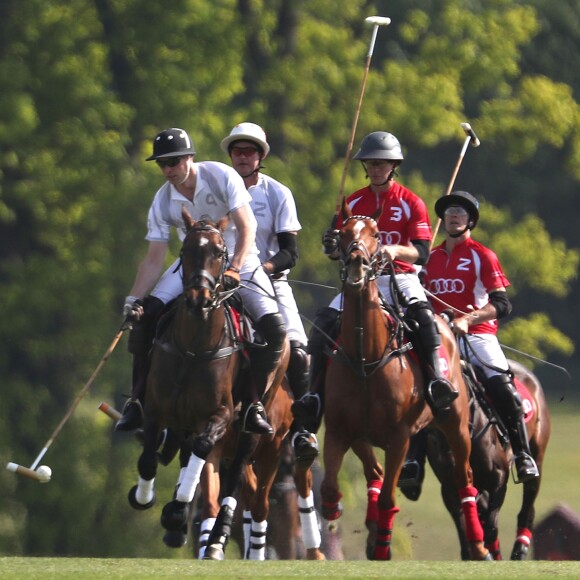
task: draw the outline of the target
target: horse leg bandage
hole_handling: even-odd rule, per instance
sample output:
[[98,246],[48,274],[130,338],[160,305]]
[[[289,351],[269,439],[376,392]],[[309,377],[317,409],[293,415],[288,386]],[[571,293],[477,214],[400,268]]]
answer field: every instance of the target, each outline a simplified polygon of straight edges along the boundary
[[476,500],[478,492],[476,488],[472,486],[467,486],[459,491],[462,511],[465,519],[466,534],[468,542],[482,542],[484,538],[483,530],[479,519]]
[[250,538],[251,532],[251,527],[252,519],[250,510],[243,510],[243,526],[244,542],[244,546],[243,559],[249,559]]
[[205,460],[198,457],[194,454],[192,454],[189,460],[185,473],[180,475],[181,481],[176,496],[176,500],[181,502],[188,503],[192,501],[198,484],[200,479],[201,473],[205,464]]
[[306,549],[320,548],[321,542],[321,536],[316,513],[314,506],[313,494],[311,492],[305,499],[298,495],[298,505],[303,542]]
[[146,480],[140,477],[139,476],[138,483],[135,498],[138,503],[142,505],[145,505],[151,502],[154,496],[154,478],[150,480]]
[[204,555],[205,555],[205,551],[211,531],[212,530],[216,520],[216,518],[207,518],[202,521],[200,528],[199,541],[199,546],[198,559],[202,560]]
[[261,522],[257,522],[252,520],[251,527],[249,558],[251,560],[258,560],[262,561],[265,560],[266,546],[267,519]]
[[368,501],[367,506],[366,523],[378,523],[379,518],[378,501],[383,482],[380,480],[373,480],[368,482],[367,483],[367,493]]
[[378,524],[378,528],[374,555],[376,560],[391,560],[391,542],[393,525],[395,516],[400,510],[397,506],[386,510],[379,510]]

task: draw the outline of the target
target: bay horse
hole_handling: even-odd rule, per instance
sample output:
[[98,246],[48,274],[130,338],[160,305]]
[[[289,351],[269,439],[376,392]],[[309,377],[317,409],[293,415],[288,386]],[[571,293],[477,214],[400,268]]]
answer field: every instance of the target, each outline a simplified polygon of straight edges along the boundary
[[[182,467],[173,500],[163,507],[161,523],[170,532],[180,531],[187,522],[189,505],[193,498],[206,460],[219,440],[225,435],[234,418],[234,384],[243,364],[242,341],[223,302],[233,291],[224,292],[223,276],[227,263],[227,248],[222,234],[228,223],[227,217],[217,223],[209,221],[194,221],[185,208],[182,213],[187,232],[180,253],[184,289],[176,303],[174,316],[160,328],[151,352],[151,366],[147,382],[144,414],[143,449],[138,461],[139,482],[129,491],[129,503],[136,509],[149,509],[155,502],[154,482],[159,460],[158,449],[161,433],[165,429],[174,436],[173,450],[181,449]],[[232,517],[236,501],[231,495],[224,499],[223,526]]]
[[[483,526],[485,544],[495,560],[503,560],[498,534],[499,514],[505,499],[512,461],[512,454],[505,428],[495,416],[486,400],[484,388],[470,365],[466,365],[466,377],[471,393],[472,450],[470,460],[473,469],[475,485],[481,494],[478,500],[479,516]],[[540,472],[540,477],[524,482],[521,508],[517,517],[517,532],[510,560],[524,560],[528,556],[535,516],[535,501],[539,493],[543,461],[550,434],[550,415],[542,387],[537,377],[523,365],[513,360],[508,360],[510,369],[514,376],[514,383],[523,401],[526,425],[531,452]],[[453,488],[452,473],[453,459],[450,454],[448,445],[439,434],[429,430],[427,434],[427,456],[430,464],[441,485],[442,496],[458,532],[462,560],[468,559],[468,548],[459,503]]]
[[410,436],[431,423],[441,430],[450,445],[455,461],[453,470],[456,492],[459,496],[466,523],[470,555],[473,560],[485,560],[491,558],[483,543],[483,532],[477,514],[475,499],[477,494],[469,461],[471,446],[469,430],[469,406],[467,392],[461,373],[459,352],[454,336],[442,321],[438,320],[449,368],[448,378],[460,393],[449,409],[434,416],[424,397],[424,378],[419,362],[409,353],[410,347],[398,339],[397,317],[386,311],[375,279],[382,269],[379,229],[374,217],[352,215],[350,208],[343,203],[343,225],[338,234],[343,284],[343,310],[337,350],[329,363],[325,384],[326,397],[324,455],[325,476],[320,488],[326,519],[336,519],[341,514],[338,476],[345,453],[356,443],[382,448],[385,452],[384,480],[366,481],[369,488],[369,507],[367,511],[367,525],[369,532],[367,557],[377,560],[390,560],[393,522],[399,509],[396,505],[396,485],[409,445]]
[[[245,475],[239,499],[243,510],[244,547],[241,551],[244,559],[261,560],[266,559],[266,538],[270,508],[270,494],[279,466],[285,440],[288,436],[293,419],[291,408],[293,397],[286,377],[280,386],[265,403],[268,419],[274,430],[273,435],[261,435],[245,469]],[[202,490],[204,503],[202,507],[199,546],[199,558],[204,559],[222,559],[224,545],[217,544],[212,539],[212,529],[219,512],[220,480],[220,469],[219,460],[230,457],[234,447],[235,433],[231,431],[220,443],[221,450],[216,449],[209,459],[202,473]],[[298,509],[303,541],[306,551],[306,558],[310,560],[325,560],[324,556],[320,549],[321,537],[314,505],[313,487],[311,468],[312,460],[304,462],[295,462],[293,472],[295,485],[298,492]]]

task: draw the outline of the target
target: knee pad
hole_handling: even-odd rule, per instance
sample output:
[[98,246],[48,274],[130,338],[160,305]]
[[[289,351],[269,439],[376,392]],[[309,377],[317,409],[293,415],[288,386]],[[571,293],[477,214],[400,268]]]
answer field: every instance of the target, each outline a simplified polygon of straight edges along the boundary
[[298,341],[290,341],[290,356],[289,365],[287,370],[287,374],[291,389],[296,399],[305,394],[308,388],[309,376],[309,360],[306,350],[306,346]]
[[284,320],[281,314],[279,312],[263,315],[255,324],[255,328],[269,345],[276,349],[281,349],[286,337],[286,328]]
[[434,325],[435,320],[433,311],[431,306],[428,302],[418,301],[409,305],[405,314],[405,317],[410,320],[417,322],[420,328],[426,327]]
[[156,326],[162,311],[165,305],[160,299],[152,296],[147,296],[143,301],[143,305],[144,313],[140,320],[134,323],[133,327],[130,332],[128,342],[128,351],[133,354],[147,354],[154,339]]

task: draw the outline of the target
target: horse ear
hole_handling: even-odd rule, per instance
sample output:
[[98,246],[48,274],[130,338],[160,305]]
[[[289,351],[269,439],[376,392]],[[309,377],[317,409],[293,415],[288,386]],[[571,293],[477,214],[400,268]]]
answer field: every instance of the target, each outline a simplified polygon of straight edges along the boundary
[[373,219],[378,222],[379,219],[382,214],[384,207],[385,201],[383,201],[383,204],[379,207],[377,209],[372,216],[369,216]]
[[219,231],[224,232],[229,222],[229,215],[226,215],[226,216],[220,219],[217,224]]
[[189,213],[186,206],[182,204],[182,217],[186,227],[187,232],[188,231],[194,227],[195,223],[195,221]]
[[352,216],[352,210],[348,204],[346,200],[346,197],[343,197],[342,204],[342,209],[341,207],[343,221],[344,221]]

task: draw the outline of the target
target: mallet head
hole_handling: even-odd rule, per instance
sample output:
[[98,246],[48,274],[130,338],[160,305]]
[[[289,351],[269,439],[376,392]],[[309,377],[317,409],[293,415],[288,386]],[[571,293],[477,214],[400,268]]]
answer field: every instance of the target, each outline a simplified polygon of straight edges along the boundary
[[6,467],[7,470],[18,474],[25,477],[35,480],[41,483],[46,483],[50,481],[52,473],[51,468],[45,465],[42,465],[35,470],[25,467],[15,463],[9,462]]
[[385,26],[386,26],[390,25],[391,21],[391,19],[387,17],[375,16],[370,16],[365,19],[365,22],[370,25]]
[[462,123],[460,124],[466,135],[470,137],[470,143],[473,147],[477,147],[480,145],[480,141],[469,123]]

